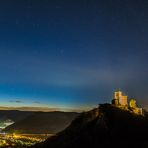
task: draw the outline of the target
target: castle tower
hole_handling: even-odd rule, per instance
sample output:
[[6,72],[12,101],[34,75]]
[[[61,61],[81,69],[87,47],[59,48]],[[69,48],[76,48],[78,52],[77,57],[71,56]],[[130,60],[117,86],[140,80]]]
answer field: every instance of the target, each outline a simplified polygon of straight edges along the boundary
[[119,99],[122,94],[122,92],[120,91],[116,92],[114,92],[114,99],[112,100],[112,104],[117,105],[118,107],[119,103]]

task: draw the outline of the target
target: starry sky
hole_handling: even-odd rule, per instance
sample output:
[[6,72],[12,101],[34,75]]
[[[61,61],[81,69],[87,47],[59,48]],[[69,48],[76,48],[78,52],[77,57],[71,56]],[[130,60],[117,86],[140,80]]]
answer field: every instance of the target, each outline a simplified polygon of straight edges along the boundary
[[53,108],[60,109],[87,109],[97,105],[99,103],[110,102],[113,97],[113,92],[118,89],[122,90],[131,98],[136,98],[140,105],[148,109],[148,8],[148,0],[1,0],[0,3],[0,107],[20,107]]

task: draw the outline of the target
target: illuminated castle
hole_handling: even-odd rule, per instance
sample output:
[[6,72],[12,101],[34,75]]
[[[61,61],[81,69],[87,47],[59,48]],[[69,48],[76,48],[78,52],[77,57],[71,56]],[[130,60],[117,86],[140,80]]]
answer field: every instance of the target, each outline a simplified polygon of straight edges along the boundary
[[137,107],[137,105],[136,100],[132,99],[131,98],[128,104],[128,96],[124,95],[122,91],[118,91],[114,93],[114,99],[112,100],[112,104],[123,109],[125,109],[135,113],[136,114],[143,115],[143,111],[142,108]]
[[118,106],[119,105],[127,107],[125,106],[129,107],[128,106],[127,96],[123,95],[124,94],[120,91],[116,92],[114,94],[113,104],[117,105]]

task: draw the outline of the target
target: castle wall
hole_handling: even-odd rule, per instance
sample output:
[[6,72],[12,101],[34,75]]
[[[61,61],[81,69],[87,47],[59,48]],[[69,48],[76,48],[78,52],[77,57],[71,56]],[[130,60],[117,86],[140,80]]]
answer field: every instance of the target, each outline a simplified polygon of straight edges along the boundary
[[119,99],[119,104],[123,106],[128,106],[127,96],[121,96]]

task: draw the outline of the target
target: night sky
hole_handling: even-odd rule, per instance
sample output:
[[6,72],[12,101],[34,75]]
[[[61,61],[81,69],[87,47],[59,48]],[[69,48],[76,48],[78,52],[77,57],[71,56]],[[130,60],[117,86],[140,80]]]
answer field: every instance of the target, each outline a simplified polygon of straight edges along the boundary
[[86,109],[95,106],[99,103],[110,102],[113,97],[113,92],[118,89],[122,90],[131,98],[137,99],[138,103],[148,109],[148,0],[1,0],[0,3],[0,106],[17,107],[27,106],[28,107],[45,107],[63,109]]

